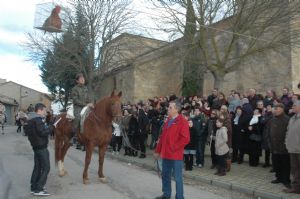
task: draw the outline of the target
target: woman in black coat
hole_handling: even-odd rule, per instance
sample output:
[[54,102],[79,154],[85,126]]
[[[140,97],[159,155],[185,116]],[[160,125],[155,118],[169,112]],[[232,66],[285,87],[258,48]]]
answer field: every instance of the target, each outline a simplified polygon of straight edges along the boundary
[[158,139],[159,135],[159,131],[161,126],[161,121],[159,117],[159,112],[155,109],[153,109],[151,121],[151,134],[152,138],[151,140],[150,149],[154,149],[156,147],[156,143]]
[[138,116],[137,112],[133,112],[133,113],[129,121],[128,130],[128,135],[129,141],[132,147],[129,153],[130,156],[137,156],[138,139],[138,135],[139,127],[137,116]]
[[249,131],[248,129],[249,123],[253,115],[253,110],[250,104],[249,103],[247,98],[244,98],[243,100],[244,102],[242,108],[242,113],[239,119],[239,123],[238,125],[240,129],[241,135],[240,140],[241,138],[240,143],[238,146],[240,153],[238,157],[238,164],[239,164],[243,163],[244,159],[244,154],[249,154],[249,147],[250,143],[249,138]]
[[267,105],[266,110],[262,117],[262,148],[265,152],[265,162],[263,166],[265,168],[270,166],[270,153],[269,138],[269,127],[268,123],[273,116],[272,110],[272,106],[271,105]]
[[241,149],[240,151],[242,144],[242,131],[241,133],[242,125],[241,127],[242,121],[242,109],[241,107],[237,107],[235,113],[232,118],[232,147],[233,151],[232,156],[232,163],[237,162],[238,158],[238,156],[240,160],[241,158],[240,159],[241,154]]
[[255,109],[254,112],[254,114],[251,120],[250,121],[248,129],[249,137],[249,146],[248,150],[249,154],[249,165],[254,167],[258,166],[259,162],[259,158],[262,154],[261,144],[262,140],[262,132],[263,128],[262,118],[261,113],[262,115],[262,110],[260,109]]
[[193,157],[196,153],[197,139],[197,132],[195,127],[193,127],[193,124],[192,120],[189,120],[190,134],[190,140],[189,144],[186,145],[184,149],[184,153],[185,169],[187,171],[191,171],[193,166]]

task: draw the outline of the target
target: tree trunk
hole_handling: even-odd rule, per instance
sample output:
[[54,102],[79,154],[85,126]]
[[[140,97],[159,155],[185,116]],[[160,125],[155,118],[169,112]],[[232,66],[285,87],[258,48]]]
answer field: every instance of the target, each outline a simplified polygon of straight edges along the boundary
[[90,83],[87,85],[88,89],[88,93],[90,101],[91,102],[93,102],[98,99],[95,99],[94,91],[93,88],[92,83]]
[[222,74],[215,73],[213,74],[214,78],[214,88],[216,88],[220,90],[222,90],[224,81],[224,76],[226,75]]

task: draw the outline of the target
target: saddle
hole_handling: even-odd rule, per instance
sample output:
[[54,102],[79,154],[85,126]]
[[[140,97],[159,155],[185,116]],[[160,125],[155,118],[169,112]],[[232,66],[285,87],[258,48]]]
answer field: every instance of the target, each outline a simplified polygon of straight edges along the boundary
[[67,108],[67,113],[66,118],[69,120],[74,120],[75,118],[74,114],[74,110],[73,105],[70,105],[68,109]]
[[83,133],[83,130],[84,122],[87,117],[91,111],[91,109],[87,106],[86,106],[81,110],[80,117],[80,132]]

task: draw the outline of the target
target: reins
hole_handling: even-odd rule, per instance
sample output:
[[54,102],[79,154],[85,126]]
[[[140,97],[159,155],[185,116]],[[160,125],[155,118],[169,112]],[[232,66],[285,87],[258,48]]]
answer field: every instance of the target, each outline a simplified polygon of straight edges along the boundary
[[96,115],[94,110],[91,110],[91,112],[92,112],[94,117],[96,120],[96,121],[100,123],[101,121],[101,119]]
[[124,133],[122,129],[121,133],[124,138],[125,138],[127,139],[123,139],[123,143],[124,142],[128,145],[126,147],[130,148],[131,149],[136,152],[140,152],[142,154],[146,155],[146,153],[142,152],[139,150],[138,150],[132,146],[132,145],[129,140],[128,136],[125,132]]

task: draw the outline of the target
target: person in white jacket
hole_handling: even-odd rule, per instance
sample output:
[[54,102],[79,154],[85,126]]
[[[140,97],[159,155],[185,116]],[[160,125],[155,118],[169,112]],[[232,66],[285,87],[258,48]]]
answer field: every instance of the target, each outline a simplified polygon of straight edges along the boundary
[[120,149],[121,151],[122,143],[122,137],[120,125],[115,121],[113,121],[112,124],[113,128],[112,143],[113,150],[113,154],[119,155]]
[[216,122],[216,125],[218,129],[216,132],[215,143],[215,152],[217,156],[217,171],[215,174],[215,175],[224,176],[226,175],[226,160],[228,155],[229,149],[228,145],[227,144],[228,138],[227,133],[227,129],[224,125],[224,120],[219,118]]

